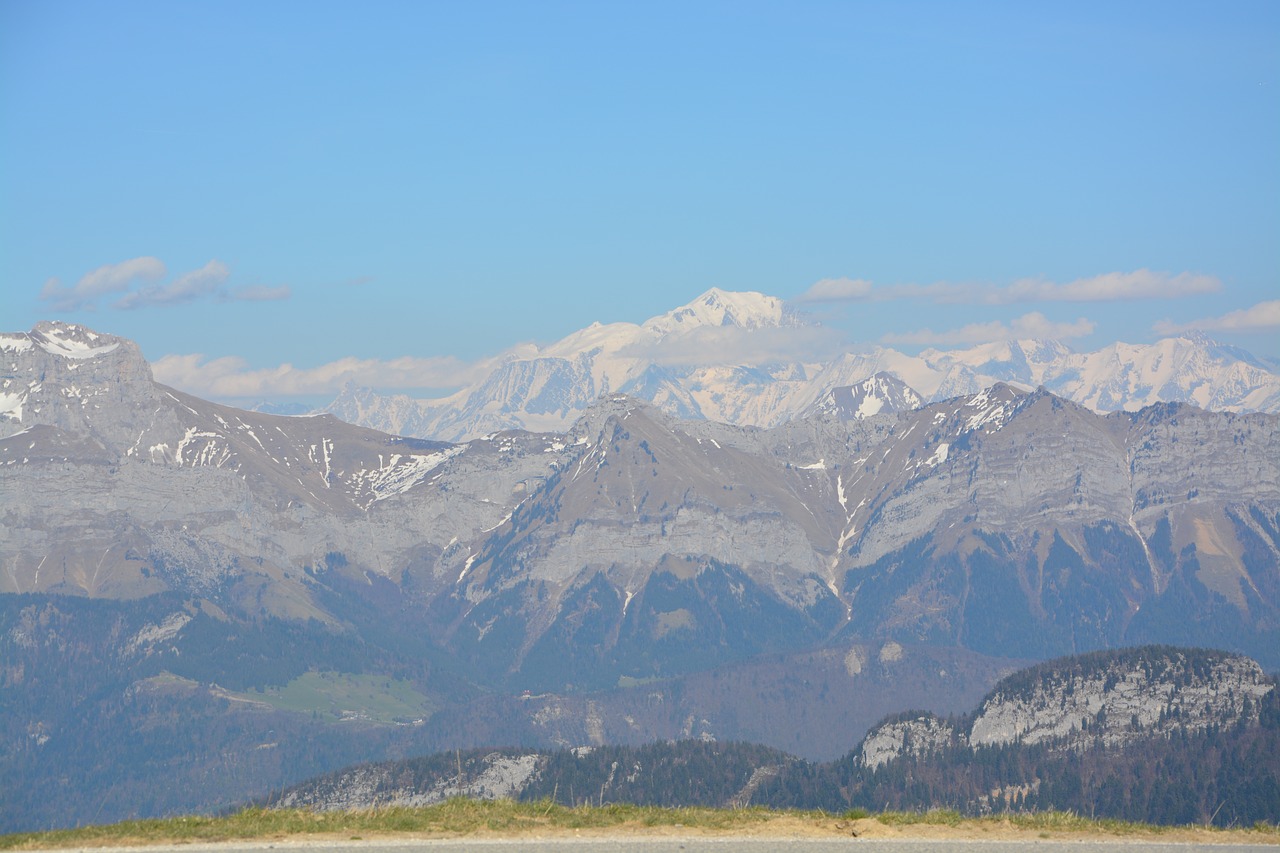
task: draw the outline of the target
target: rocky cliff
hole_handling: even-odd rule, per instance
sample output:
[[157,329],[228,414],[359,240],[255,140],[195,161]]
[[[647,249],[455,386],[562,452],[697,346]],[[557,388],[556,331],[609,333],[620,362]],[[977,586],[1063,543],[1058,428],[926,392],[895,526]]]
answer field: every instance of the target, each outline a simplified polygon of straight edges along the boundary
[[1016,673],[1001,681],[973,714],[953,722],[928,714],[907,714],[888,720],[869,732],[860,749],[860,762],[871,769],[907,756],[924,756],[958,745],[972,748],[1043,744],[1052,750],[1077,752],[1091,748],[1114,749],[1155,736],[1164,738],[1201,732],[1211,727],[1258,724],[1262,701],[1276,686],[1253,659],[1218,652],[1145,646],[1134,650],[1101,652],[1077,658],[1056,660]]

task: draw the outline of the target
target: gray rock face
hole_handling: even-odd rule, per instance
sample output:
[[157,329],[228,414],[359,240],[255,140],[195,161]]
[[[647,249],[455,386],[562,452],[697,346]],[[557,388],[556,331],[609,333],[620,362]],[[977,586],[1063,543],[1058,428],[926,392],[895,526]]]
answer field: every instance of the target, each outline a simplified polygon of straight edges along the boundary
[[958,744],[973,747],[1046,744],[1053,750],[1114,749],[1154,735],[1168,737],[1176,732],[1197,733],[1211,726],[1258,723],[1260,700],[1276,687],[1251,658],[1206,651],[1186,651],[1161,647],[1147,647],[1126,652],[1100,653],[1070,661],[1049,662],[1001,681],[973,714],[954,725],[927,714],[892,719],[874,728],[863,741],[860,753],[862,765],[873,768],[908,755],[919,755]]
[[967,737],[973,746],[1009,744],[1017,740],[1030,745],[1046,741],[1079,741],[1084,734],[1111,747],[1153,732],[1162,733],[1176,726],[1193,732],[1243,719],[1255,723],[1257,700],[1275,688],[1257,663],[1244,657],[1220,657],[1203,668],[1193,667],[1184,654],[1175,653],[1152,660],[1118,664],[1085,674],[1069,673],[1060,678],[1048,677],[1029,691],[998,691],[981,706]]
[[39,426],[51,427],[89,439],[114,450],[122,446],[146,424],[147,408],[161,394],[153,381],[151,371],[135,342],[74,325],[41,321],[31,332],[0,335],[0,364],[4,369],[0,383],[0,438]]
[[457,772],[445,772],[433,778],[426,784],[417,784],[417,780],[397,778],[392,765],[362,765],[286,792],[273,807],[284,809],[304,808],[316,811],[341,811],[393,807],[419,807],[437,804],[456,797],[481,800],[516,799],[547,760],[543,754],[494,752],[478,758],[469,757],[465,771],[460,765]]
[[925,755],[934,750],[950,746],[956,737],[956,732],[945,722],[932,715],[924,714],[913,718],[883,724],[872,730],[864,740],[860,749],[860,760],[865,767],[875,768],[895,759],[907,755]]

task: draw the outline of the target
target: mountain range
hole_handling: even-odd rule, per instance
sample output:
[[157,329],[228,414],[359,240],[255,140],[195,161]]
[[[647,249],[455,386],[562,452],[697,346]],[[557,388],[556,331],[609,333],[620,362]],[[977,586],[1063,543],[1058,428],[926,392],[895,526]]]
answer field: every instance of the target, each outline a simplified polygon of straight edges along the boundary
[[1187,402],[1208,410],[1280,412],[1280,377],[1271,366],[1245,351],[1194,332],[1144,345],[1116,343],[1093,352],[1077,353],[1061,342],[1048,340],[999,341],[954,351],[927,349],[914,356],[880,346],[852,350],[816,346],[811,342],[827,340],[819,324],[776,298],[757,293],[710,290],[688,304],[638,325],[630,323],[594,324],[548,346],[523,345],[483,365],[482,378],[445,398],[422,400],[349,385],[324,409],[346,421],[390,433],[459,442],[501,430],[565,431],[603,394],[621,394],[648,401],[671,416],[769,428],[799,417],[877,374],[893,377],[912,392],[902,406],[918,398],[930,402],[976,393],[1000,380],[1028,391],[1039,387],[1098,412],[1131,411],[1160,402]]
[[[72,324],[47,323],[0,337],[0,773],[28,782],[0,805],[10,827],[36,802],[59,798],[67,820],[216,807],[355,759],[497,743],[562,746],[638,743],[667,738],[748,739],[814,759],[844,754],[885,714],[912,707],[946,715],[972,706],[996,681],[1029,661],[1150,641],[1225,648],[1280,667],[1280,415],[1210,411],[1177,402],[1103,414],[1049,392],[1001,382],[947,399],[918,402],[899,379],[871,374],[769,428],[676,417],[645,399],[606,393],[563,432],[503,431],[457,444],[386,434],[326,416],[290,417],[232,409],[157,384],[134,342]],[[177,783],[157,790],[151,772],[179,766]]]

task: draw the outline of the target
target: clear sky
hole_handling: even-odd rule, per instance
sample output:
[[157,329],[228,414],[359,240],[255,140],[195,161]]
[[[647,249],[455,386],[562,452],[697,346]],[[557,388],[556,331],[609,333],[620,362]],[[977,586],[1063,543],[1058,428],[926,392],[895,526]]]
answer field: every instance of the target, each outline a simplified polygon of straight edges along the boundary
[[138,340],[150,360],[185,355],[196,392],[200,367],[257,376],[264,397],[299,388],[322,394],[343,375],[341,359],[395,361],[424,388],[448,385],[451,369],[524,341],[549,342],[594,321],[644,321],[710,289],[754,290],[793,300],[857,343],[954,347],[986,337],[1057,336],[1081,350],[1120,340],[1142,343],[1193,324],[1265,356],[1280,352],[1280,2],[696,2],[83,2],[0,0],[0,303],[7,332],[27,329],[40,319],[67,319]]

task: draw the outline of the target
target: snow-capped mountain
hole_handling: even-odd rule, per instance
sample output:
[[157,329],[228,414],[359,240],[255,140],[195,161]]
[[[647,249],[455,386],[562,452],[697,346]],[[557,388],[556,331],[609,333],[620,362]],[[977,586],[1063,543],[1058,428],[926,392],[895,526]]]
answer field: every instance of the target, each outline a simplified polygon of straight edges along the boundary
[[[594,324],[544,348],[523,347],[502,358],[484,379],[444,399],[417,400],[401,395],[387,397],[368,389],[349,386],[325,410],[347,421],[395,433],[420,436],[449,436],[443,440],[460,441],[505,429],[566,430],[601,394],[622,393],[646,399],[679,416],[736,422],[765,416],[755,408],[745,414],[738,399],[750,395],[755,385],[772,386],[780,377],[773,372],[751,369],[745,378],[736,365],[725,366],[707,354],[727,339],[740,340],[752,333],[801,326],[801,318],[787,310],[781,299],[756,293],[732,293],[713,288],[691,303],[637,325],[630,323]],[[686,362],[693,358],[713,362],[712,366],[689,368],[671,362]],[[720,400],[722,387],[738,387],[734,401]]]
[[1242,349],[1223,345],[1200,333],[1191,332],[1144,346],[1116,343],[1092,353],[1072,353],[1050,365],[1041,382],[1057,393],[1098,411],[1133,410],[1158,402],[1189,402],[1207,410],[1280,412],[1280,378],[1257,358]]
[[999,341],[953,351],[927,349],[915,356],[879,346],[831,355],[817,345],[828,340],[825,329],[773,296],[711,289],[687,305],[641,323],[594,324],[545,347],[524,346],[497,360],[484,378],[444,399],[421,400],[349,386],[325,409],[346,421],[393,433],[457,442],[505,429],[565,430],[603,394],[621,393],[647,400],[673,416],[771,428],[833,401],[876,374],[893,377],[927,402],[976,393],[996,382],[1007,382],[1027,390],[1041,386],[1100,412],[1137,409],[1156,402],[1188,402],[1211,410],[1280,412],[1280,375],[1245,351],[1217,343],[1196,332],[1143,345],[1118,343],[1091,353],[1077,353],[1058,341]]
[[709,327],[733,327],[749,330],[774,328],[786,325],[800,325],[802,321],[796,314],[789,312],[782,299],[753,292],[728,292],[713,287],[692,302],[644,323],[642,328],[663,336]]
[[[321,558],[328,550],[380,550],[398,539],[442,551],[459,538],[498,524],[515,494],[548,472],[550,436],[527,436],[454,445],[390,435],[345,423],[333,416],[285,417],[220,406],[154,382],[150,367],[134,342],[73,325],[43,322],[30,332],[0,335],[4,372],[0,385],[0,510],[6,511],[9,535],[0,546],[8,571],[0,592],[68,592],[98,596],[150,594],[168,587],[205,591],[234,569],[272,591],[261,602],[266,613],[318,613],[290,566]],[[422,513],[406,507],[401,497],[430,480],[442,488],[430,491],[441,500]],[[443,474],[446,461],[458,479]]]
[[855,385],[837,387],[803,412],[802,417],[812,414],[833,414],[842,419],[862,419],[879,414],[894,414],[919,408],[923,402],[920,396],[906,384],[892,374],[880,372]]

